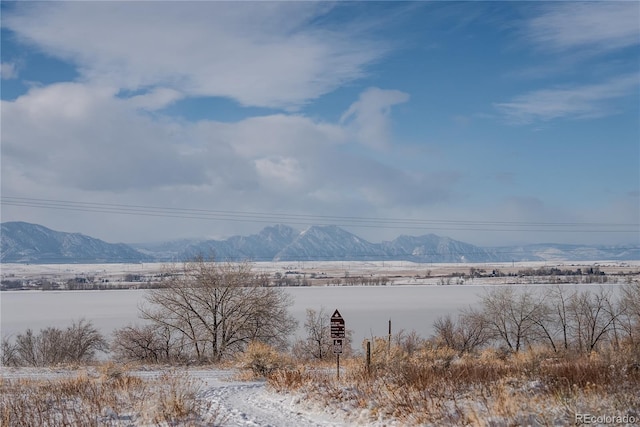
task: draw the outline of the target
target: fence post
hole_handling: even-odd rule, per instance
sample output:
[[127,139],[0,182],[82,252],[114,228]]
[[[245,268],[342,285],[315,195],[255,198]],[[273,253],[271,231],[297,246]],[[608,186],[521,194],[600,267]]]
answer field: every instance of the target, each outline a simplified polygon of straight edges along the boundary
[[368,339],[367,341],[366,350],[366,366],[367,374],[370,375],[371,373],[371,343]]

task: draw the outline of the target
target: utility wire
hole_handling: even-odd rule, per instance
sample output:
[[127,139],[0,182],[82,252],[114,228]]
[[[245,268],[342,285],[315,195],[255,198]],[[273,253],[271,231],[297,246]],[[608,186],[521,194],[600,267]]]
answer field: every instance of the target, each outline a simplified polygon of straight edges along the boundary
[[485,221],[453,220],[432,219],[426,220],[403,218],[317,215],[264,212],[215,210],[103,203],[2,196],[0,205],[17,206],[47,209],[156,217],[222,221],[265,223],[284,222],[295,225],[336,225],[354,227],[401,229],[456,230],[504,232],[522,231],[527,232],[549,232],[612,233],[612,232],[631,233],[640,231],[640,224],[634,223],[568,222]]

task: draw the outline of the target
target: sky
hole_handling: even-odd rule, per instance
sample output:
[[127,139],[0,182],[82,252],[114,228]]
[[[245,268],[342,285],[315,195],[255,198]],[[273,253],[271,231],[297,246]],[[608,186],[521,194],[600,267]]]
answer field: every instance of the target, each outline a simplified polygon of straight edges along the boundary
[[149,1],[127,2],[1,2],[1,220],[35,222],[58,231],[78,232],[110,242],[149,242],[185,238],[219,239],[255,233],[267,225],[288,224],[301,231],[311,225],[336,224],[372,242],[432,233],[483,246],[539,243],[640,244],[640,3],[636,2],[287,2]]

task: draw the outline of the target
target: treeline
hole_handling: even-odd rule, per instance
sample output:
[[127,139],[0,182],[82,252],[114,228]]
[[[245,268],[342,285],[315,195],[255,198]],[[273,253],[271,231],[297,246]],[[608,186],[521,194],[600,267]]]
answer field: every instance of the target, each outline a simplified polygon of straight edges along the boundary
[[[481,268],[471,267],[467,277],[508,277],[519,276],[523,277],[534,276],[566,276],[603,275],[607,274],[597,266],[594,267],[570,269],[562,269],[555,267],[544,267],[519,269],[517,272],[510,272],[506,273],[498,269],[493,269],[490,271]],[[454,273],[453,276],[460,276],[460,273]],[[617,275],[625,275],[625,273],[621,272]],[[637,273],[629,273],[629,275],[635,274]]]
[[622,345],[640,348],[640,282],[622,286],[620,296],[614,296],[611,290],[603,287],[589,291],[581,291],[567,287],[557,286],[545,289],[521,287],[495,287],[483,295],[479,307],[466,309],[455,317],[449,315],[439,318],[434,325],[436,342],[462,353],[469,352],[488,346],[493,346],[516,352],[531,347],[546,347],[555,352],[568,352],[589,353],[604,345],[615,348]]

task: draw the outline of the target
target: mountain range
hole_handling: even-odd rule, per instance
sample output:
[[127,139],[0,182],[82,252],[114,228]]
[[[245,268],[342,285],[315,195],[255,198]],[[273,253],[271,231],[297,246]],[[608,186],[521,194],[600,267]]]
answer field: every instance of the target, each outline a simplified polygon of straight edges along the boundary
[[484,248],[433,234],[418,236],[402,235],[391,241],[371,243],[335,225],[311,226],[301,232],[285,225],[268,226],[256,234],[245,236],[234,236],[224,240],[180,240],[156,243],[136,244],[109,243],[82,234],[55,231],[40,225],[23,222],[6,222],[1,224],[0,239],[0,262],[7,263],[124,263],[175,261],[191,259],[197,255],[212,256],[220,260],[285,261],[349,260],[358,261],[400,260],[418,262],[451,263],[463,262],[472,263],[524,261],[549,261],[640,260],[640,245],[626,246],[597,246],[554,244],[538,244],[518,246]]

